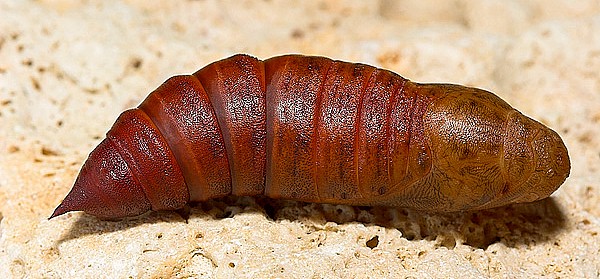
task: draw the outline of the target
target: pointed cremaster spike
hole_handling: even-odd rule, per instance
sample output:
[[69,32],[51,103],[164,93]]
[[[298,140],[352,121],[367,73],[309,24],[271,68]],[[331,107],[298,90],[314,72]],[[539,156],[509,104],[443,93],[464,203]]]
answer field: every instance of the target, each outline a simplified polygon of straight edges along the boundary
[[105,139],[92,151],[80,172],[72,189],[63,201],[49,218],[50,219],[71,211],[82,211],[100,218],[112,219],[139,215],[151,209],[151,205],[145,196],[143,190],[134,178],[129,167],[109,139]]

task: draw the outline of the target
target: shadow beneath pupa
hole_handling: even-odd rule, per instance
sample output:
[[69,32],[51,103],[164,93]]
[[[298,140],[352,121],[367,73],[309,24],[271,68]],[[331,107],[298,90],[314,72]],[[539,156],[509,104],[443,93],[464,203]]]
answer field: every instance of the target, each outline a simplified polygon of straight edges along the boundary
[[[239,214],[256,213],[262,214],[271,222],[282,220],[311,223],[316,229],[328,222],[334,222],[338,224],[359,223],[396,229],[408,240],[428,240],[451,249],[460,244],[484,249],[495,243],[502,243],[509,248],[553,241],[556,235],[565,229],[565,216],[554,199],[550,198],[527,204],[519,204],[479,211],[448,213],[431,213],[402,208],[376,207],[364,207],[309,203],[272,199],[264,197],[226,197],[192,205],[189,215],[190,220],[205,219],[222,219],[231,218]],[[60,239],[58,243],[91,234],[100,234],[124,230],[141,225],[168,222],[186,222],[186,216],[181,216],[174,212],[151,212],[141,216],[117,221],[104,221],[82,213],[69,232]]]
[[[555,199],[551,197],[537,202],[525,204],[516,204],[492,209],[467,212],[443,213],[431,213],[403,208],[375,207],[357,207],[338,205],[303,203],[285,201],[268,201],[263,205],[261,200],[256,201],[265,209],[265,213],[273,220],[307,220],[323,225],[327,222],[334,222],[340,224],[355,222],[374,225],[399,230],[407,240],[423,240],[436,241],[439,246],[444,246],[451,249],[459,244],[468,245],[472,247],[485,249],[495,243],[501,243],[509,247],[516,247],[524,245],[533,245],[554,240],[555,236],[565,229],[566,216],[557,203]],[[298,206],[287,206],[294,203]]]
[[149,225],[161,223],[187,223],[189,218],[198,219],[223,219],[232,217],[237,214],[242,214],[252,212],[264,213],[264,209],[260,207],[252,197],[236,197],[232,196],[195,204],[193,208],[187,208],[181,211],[151,211],[136,217],[130,217],[119,219],[101,219],[94,216],[79,212],[75,213],[69,212],[56,219],[69,218],[77,218],[67,233],[57,240],[57,244],[88,235],[98,235],[115,232],[122,231],[143,225]]

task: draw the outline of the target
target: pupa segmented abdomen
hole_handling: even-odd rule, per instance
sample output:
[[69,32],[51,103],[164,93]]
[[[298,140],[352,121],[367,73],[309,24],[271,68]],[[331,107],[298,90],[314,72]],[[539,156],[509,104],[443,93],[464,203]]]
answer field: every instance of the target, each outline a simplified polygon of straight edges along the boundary
[[515,110],[495,95],[484,90],[449,84],[416,84],[389,71],[362,64],[337,61],[322,57],[294,55],[279,56],[263,61],[247,55],[236,55],[206,66],[193,74],[172,77],[152,93],[136,108],[123,112],[104,139],[90,155],[82,168],[73,188],[51,217],[78,210],[103,218],[116,218],[139,215],[149,210],[176,210],[191,201],[201,201],[229,195],[264,196],[310,202],[374,206],[397,206],[437,212],[490,208],[516,202],[529,202],[547,197],[563,183],[571,169],[565,145],[555,132]]

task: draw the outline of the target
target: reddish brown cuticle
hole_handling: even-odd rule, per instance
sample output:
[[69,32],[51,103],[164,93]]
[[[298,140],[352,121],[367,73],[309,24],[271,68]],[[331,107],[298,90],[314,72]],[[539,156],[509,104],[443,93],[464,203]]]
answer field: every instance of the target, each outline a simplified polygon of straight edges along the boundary
[[564,182],[571,169],[566,146],[555,132],[536,121],[523,115],[492,93],[480,89],[448,84],[417,84],[389,71],[362,64],[348,63],[315,56],[288,55],[275,57],[262,61],[247,55],[236,55],[208,65],[193,74],[172,77],[154,91],[136,108],[124,112],[107,134],[107,138],[90,154],[71,191],[50,218],[72,211],[82,211],[103,218],[118,218],[138,215],[150,210],[176,210],[191,201],[202,201],[227,195],[250,196],[258,195],[309,202],[373,206],[400,206],[435,212],[457,211],[490,208],[517,202],[527,202],[548,197]]

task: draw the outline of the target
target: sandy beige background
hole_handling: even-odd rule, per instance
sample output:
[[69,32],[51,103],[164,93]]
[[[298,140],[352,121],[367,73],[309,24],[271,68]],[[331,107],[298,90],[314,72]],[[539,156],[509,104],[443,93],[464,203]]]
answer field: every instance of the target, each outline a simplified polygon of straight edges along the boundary
[[[588,0],[472,1],[464,0],[442,1],[253,1],[14,1],[0,1],[0,273],[13,278],[340,278],[506,278],[526,277],[563,278],[600,277],[600,2]],[[81,213],[70,213],[48,222],[47,218],[71,187],[80,166],[122,110],[136,105],[144,96],[171,75],[192,72],[212,61],[242,52],[264,58],[287,53],[316,54],[388,68],[415,81],[460,83],[492,90],[521,111],[559,131],[570,151],[572,170],[570,178],[550,199],[534,204],[513,206],[480,212],[434,215],[402,209],[360,208],[273,201],[248,198],[219,200],[194,207],[187,224],[177,214],[161,212],[119,222],[105,222]]]

